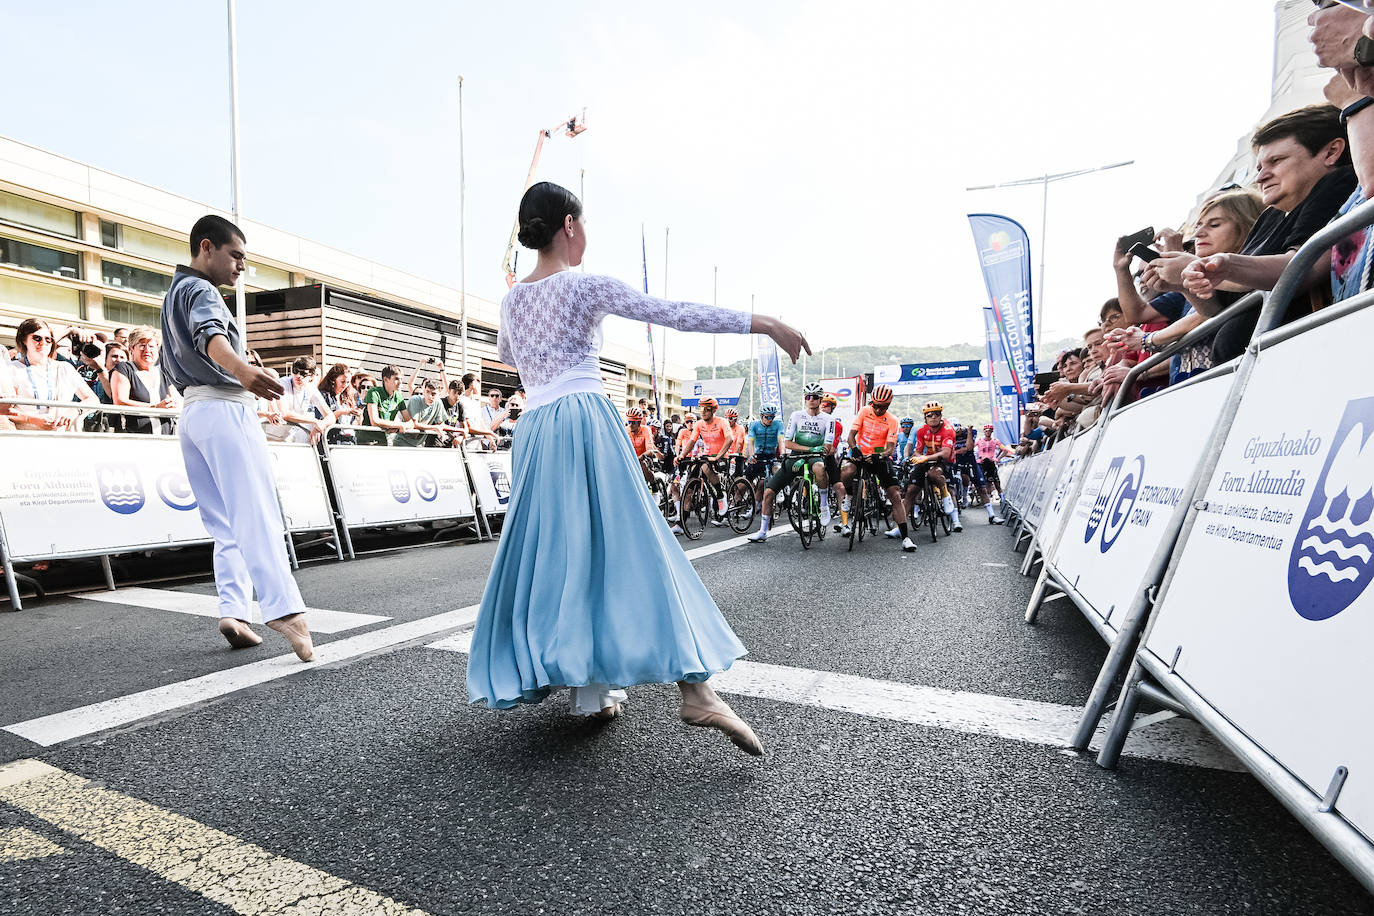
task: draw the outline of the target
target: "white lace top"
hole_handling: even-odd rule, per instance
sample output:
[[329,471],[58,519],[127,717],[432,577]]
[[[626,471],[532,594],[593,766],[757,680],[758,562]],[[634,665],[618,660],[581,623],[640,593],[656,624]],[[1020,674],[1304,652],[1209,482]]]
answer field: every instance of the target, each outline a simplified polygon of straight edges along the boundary
[[517,368],[528,392],[526,409],[532,410],[564,394],[585,391],[603,392],[598,359],[602,344],[602,320],[607,313],[687,331],[722,333],[748,333],[751,325],[750,313],[695,303],[664,300],[643,294],[615,278],[566,270],[534,282],[516,284],[502,300],[498,344],[499,359]]

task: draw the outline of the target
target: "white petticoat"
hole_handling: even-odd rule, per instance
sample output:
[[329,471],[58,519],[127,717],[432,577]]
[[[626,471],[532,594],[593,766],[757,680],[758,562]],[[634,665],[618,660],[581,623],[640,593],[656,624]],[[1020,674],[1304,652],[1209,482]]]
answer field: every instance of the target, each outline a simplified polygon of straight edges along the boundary
[[627,692],[622,689],[613,689],[609,685],[593,683],[585,686],[570,688],[570,699],[571,713],[576,716],[589,716],[599,713],[602,709],[627,701]]

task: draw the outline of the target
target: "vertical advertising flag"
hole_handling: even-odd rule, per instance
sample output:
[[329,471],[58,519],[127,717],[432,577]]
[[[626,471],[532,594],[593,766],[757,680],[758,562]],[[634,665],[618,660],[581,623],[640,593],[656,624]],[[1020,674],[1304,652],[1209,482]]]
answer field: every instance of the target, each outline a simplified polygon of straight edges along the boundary
[[1023,227],[1008,217],[990,214],[970,214],[969,218],[990,303],[1002,343],[1009,358],[1013,386],[1023,403],[1028,403],[1033,396],[1031,383],[1035,372],[1035,362],[1031,294],[1031,267],[1028,237]]
[[991,413],[996,437],[1005,444],[1012,446],[1019,441],[1021,424],[1020,403],[1011,373],[994,312],[991,306],[984,306],[985,329],[988,369],[988,387]]
[[777,346],[770,336],[755,335],[757,352],[758,378],[759,390],[761,395],[760,406],[772,404],[782,410],[782,401],[780,374]]
[[[660,395],[652,331],[652,324],[646,321],[646,336],[649,349],[651,367],[651,382],[657,416],[662,418],[664,413]],[[642,223],[641,228],[641,238],[643,285],[645,294],[649,295],[649,288],[647,274],[647,254],[645,245],[644,228]]]

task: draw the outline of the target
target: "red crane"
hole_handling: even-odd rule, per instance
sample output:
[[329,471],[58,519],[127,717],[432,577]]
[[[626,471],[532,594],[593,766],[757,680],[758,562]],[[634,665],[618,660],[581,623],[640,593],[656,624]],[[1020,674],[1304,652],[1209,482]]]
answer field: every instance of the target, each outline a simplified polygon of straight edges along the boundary
[[[562,131],[568,138],[574,138],[586,130],[584,109],[582,115],[572,117],[554,127],[540,130],[531,164],[527,175],[522,194],[532,185],[544,142],[551,137],[554,131]],[[516,267],[516,247],[519,224],[517,218],[511,232],[502,265],[508,287],[514,286]]]

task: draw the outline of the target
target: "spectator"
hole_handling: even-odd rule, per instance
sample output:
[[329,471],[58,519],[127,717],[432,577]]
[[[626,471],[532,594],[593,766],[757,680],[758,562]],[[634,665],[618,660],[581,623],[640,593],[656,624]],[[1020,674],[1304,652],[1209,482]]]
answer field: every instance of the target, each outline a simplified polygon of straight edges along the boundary
[[[1252,139],[1258,166],[1257,184],[1267,208],[1254,225],[1239,254],[1217,254],[1190,262],[1181,274],[1183,290],[1196,310],[1207,316],[1221,313],[1249,290],[1272,288],[1298,248],[1333,218],[1355,189],[1356,181],[1339,108],[1327,104],[1303,107],[1270,121],[1257,130]],[[1224,323],[1213,338],[1213,364],[1219,364],[1239,356],[1250,339],[1259,315],[1253,309]],[[1282,321],[1286,323],[1325,305],[1331,292],[1326,284],[1317,283],[1295,297]]]
[[127,349],[128,345],[128,329],[121,327],[115,329],[113,336],[113,341],[122,347]]
[[407,398],[421,395],[425,384],[428,380],[419,376],[422,366],[426,364],[432,364],[439,373],[438,390],[442,390],[447,387],[447,378],[444,363],[431,357],[426,360],[417,363],[406,387],[404,393]]
[[[264,424],[264,431],[267,438],[279,441],[285,438],[289,433],[283,418],[280,399],[268,399],[257,397],[257,414]],[[247,363],[256,368],[265,368],[258,351],[249,348],[246,352]]]
[[381,372],[381,385],[373,387],[366,392],[364,402],[368,424],[387,432],[394,433],[410,431],[413,427],[401,417],[407,399],[401,392],[399,370],[393,365],[386,365]]
[[[395,441],[396,445],[449,445],[453,442],[448,432],[453,425],[445,400],[439,397],[439,386],[433,379],[424,381],[422,392],[411,397],[402,411],[403,418],[414,426],[418,433],[397,434]],[[430,436],[422,435],[427,432],[435,434]]]
[[509,410],[501,408],[502,393],[498,388],[493,388],[488,391],[488,399],[482,408],[482,415],[487,428],[495,432],[509,434],[508,426]]
[[[179,393],[168,384],[158,364],[158,332],[150,327],[142,326],[134,329],[127,335],[130,360],[116,365],[110,380],[112,401],[116,406],[178,409],[181,403]],[[131,433],[171,435],[174,423],[168,418],[157,419],[145,416],[125,415],[124,430]]]
[[356,443],[356,433],[350,428],[360,423],[364,412],[357,402],[356,390],[350,386],[349,367],[343,363],[335,363],[323,377],[318,389],[330,413],[328,420],[337,426],[331,433],[331,441]]
[[319,390],[315,381],[316,363],[312,357],[302,356],[292,360],[289,377],[283,381],[284,394],[281,399],[283,419],[290,428],[287,439],[294,442],[314,444],[320,440],[324,432],[333,421],[333,412]]
[[494,449],[496,440],[495,432],[487,425],[483,408],[485,407],[480,398],[480,380],[475,373],[467,373],[462,377],[463,393],[460,399],[466,424],[466,432],[469,437],[483,437],[486,449]]
[[[0,399],[13,398],[17,396],[11,365],[8,360],[0,360]],[[0,404],[0,430],[12,430],[16,428],[10,418],[18,408],[5,404]]]
[[[98,399],[69,363],[52,358],[56,344],[49,324],[41,319],[30,318],[23,321],[17,329],[16,342],[20,355],[10,364],[17,397],[27,399],[67,402],[76,400],[98,406]],[[11,416],[15,426],[22,429],[51,430],[71,430],[75,419],[75,412],[62,410],[53,406],[18,406]]]

